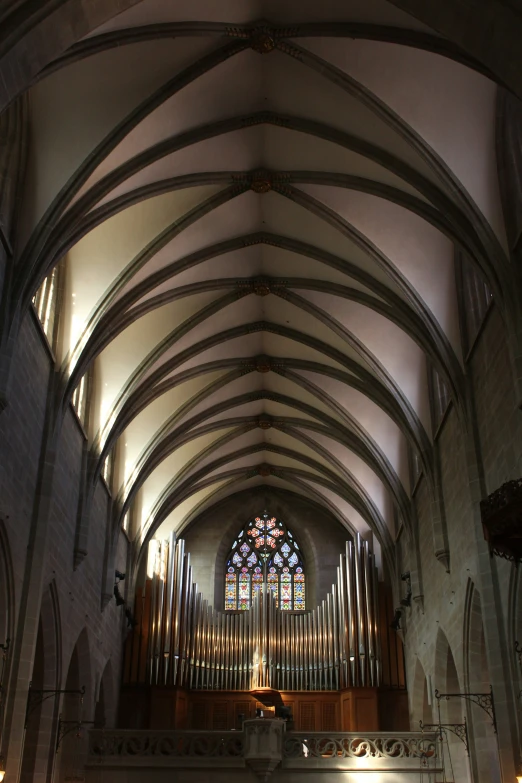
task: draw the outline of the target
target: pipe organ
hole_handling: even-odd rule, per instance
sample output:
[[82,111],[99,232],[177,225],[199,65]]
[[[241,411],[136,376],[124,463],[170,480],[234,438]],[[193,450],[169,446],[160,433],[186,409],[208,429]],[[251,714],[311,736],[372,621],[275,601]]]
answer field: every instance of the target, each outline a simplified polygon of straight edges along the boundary
[[341,554],[335,583],[326,598],[313,610],[291,612],[278,609],[273,592],[265,585],[255,592],[250,610],[217,612],[201,594],[193,580],[193,571],[183,539],[152,542],[149,557],[152,575],[145,595],[150,611],[140,611],[141,622],[136,630],[140,638],[137,647],[142,660],[135,665],[142,673],[136,678],[150,685],[168,685],[194,689],[250,691],[257,688],[268,687],[283,691],[321,691],[363,686],[376,687],[381,684],[381,654],[378,630],[378,589],[375,559],[367,543],[358,534],[354,542],[347,542],[345,552]]

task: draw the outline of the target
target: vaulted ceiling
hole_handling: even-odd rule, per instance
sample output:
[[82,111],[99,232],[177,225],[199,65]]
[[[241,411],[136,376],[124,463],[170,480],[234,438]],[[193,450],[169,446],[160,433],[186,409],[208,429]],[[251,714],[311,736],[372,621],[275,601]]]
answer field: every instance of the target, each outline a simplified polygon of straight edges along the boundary
[[27,302],[54,265],[64,258],[65,282],[59,361],[68,396],[92,365],[95,379],[88,444],[98,473],[109,451],[117,455],[113,489],[121,520],[130,510],[137,547],[154,535],[179,532],[202,511],[230,494],[262,484],[290,489],[328,507],[352,530],[373,531],[383,547],[390,546],[397,520],[410,526],[408,450],[416,452],[429,475],[431,431],[427,368],[434,367],[448,385],[456,408],[462,405],[463,371],[454,266],[456,247],[481,269],[499,298],[498,270],[507,264],[495,158],[496,85],[485,70],[458,47],[384,0],[235,0],[184,2],[142,0],[67,50],[43,71],[30,91],[31,133],[21,271],[16,282],[19,300]]

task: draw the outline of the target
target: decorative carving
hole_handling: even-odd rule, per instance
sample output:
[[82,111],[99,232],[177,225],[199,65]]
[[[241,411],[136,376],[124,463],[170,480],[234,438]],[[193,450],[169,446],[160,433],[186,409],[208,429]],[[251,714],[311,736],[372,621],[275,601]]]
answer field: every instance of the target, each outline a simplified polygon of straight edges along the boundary
[[272,474],[272,470],[271,466],[265,463],[263,463],[257,467],[257,474],[263,477],[267,477],[271,475]]
[[266,54],[272,52],[276,45],[276,39],[273,29],[268,25],[259,25],[252,30],[250,34],[250,44],[252,49],[260,54]]
[[273,176],[271,172],[265,169],[261,169],[253,172],[250,176],[250,187],[255,193],[262,194],[269,192],[273,186]]
[[91,756],[100,757],[163,757],[242,757],[244,750],[244,739],[242,732],[218,732],[168,731],[164,732],[123,730],[119,731],[95,730],[89,733],[89,752]]
[[255,361],[255,365],[257,372],[264,373],[270,372],[272,370],[272,366],[270,358],[266,356],[258,356]]
[[362,736],[355,734],[341,734],[331,735],[293,732],[285,737],[283,744],[283,757],[288,758],[323,758],[327,757],[342,758],[385,758],[389,759],[406,758],[436,758],[436,744],[434,735],[430,736],[415,734],[408,736],[398,736],[382,734],[375,734],[368,736]]
[[263,430],[267,430],[271,428],[272,426],[272,421],[270,418],[263,416],[264,417],[259,417],[257,424],[259,428]]
[[265,296],[269,295],[272,291],[270,281],[266,280],[260,280],[254,282],[253,287],[254,293],[258,296]]
[[480,502],[480,506],[484,536],[492,553],[510,560],[522,562],[522,479],[507,482]]

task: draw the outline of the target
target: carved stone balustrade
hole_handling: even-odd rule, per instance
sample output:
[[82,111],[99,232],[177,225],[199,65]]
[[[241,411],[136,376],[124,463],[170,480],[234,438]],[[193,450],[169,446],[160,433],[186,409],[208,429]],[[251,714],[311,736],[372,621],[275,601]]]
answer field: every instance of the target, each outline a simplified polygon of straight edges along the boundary
[[244,721],[243,731],[208,731],[94,730],[89,733],[89,752],[85,774],[86,783],[143,783],[172,783],[174,770],[182,770],[184,783],[253,783],[257,780],[273,783],[293,783],[305,772],[311,773],[315,783],[321,783],[323,772],[325,783],[333,771],[347,773],[346,781],[353,782],[349,773],[378,772],[380,783],[417,783],[420,773],[432,776],[441,772],[440,759],[437,754],[437,737],[434,733],[404,732],[397,734],[386,732],[372,732],[367,734],[330,732],[285,732],[285,722],[279,719],[260,718]]

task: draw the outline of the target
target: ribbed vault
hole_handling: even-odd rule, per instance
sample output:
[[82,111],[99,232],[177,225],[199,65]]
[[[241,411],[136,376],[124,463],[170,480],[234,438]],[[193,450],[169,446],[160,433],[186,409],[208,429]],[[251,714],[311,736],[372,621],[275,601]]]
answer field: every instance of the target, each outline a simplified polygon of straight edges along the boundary
[[411,534],[409,455],[416,454],[432,486],[435,480],[430,448],[433,436],[427,375],[434,368],[449,390],[460,417],[467,417],[454,265],[456,249],[482,273],[507,318],[513,305],[502,277],[508,265],[498,189],[494,143],[496,83],[467,53],[387,2],[269,2],[177,3],[143,0],[77,43],[46,68],[29,91],[31,136],[23,246],[13,281],[11,329],[48,273],[61,262],[64,285],[58,358],[61,381],[55,402],[58,422],[83,375],[92,378],[83,520],[106,458],[113,460],[114,531],[128,518],[136,561],[151,536],[183,531],[199,514],[233,494],[264,485],[298,493],[330,509],[349,530],[372,531],[388,555],[399,523]]

